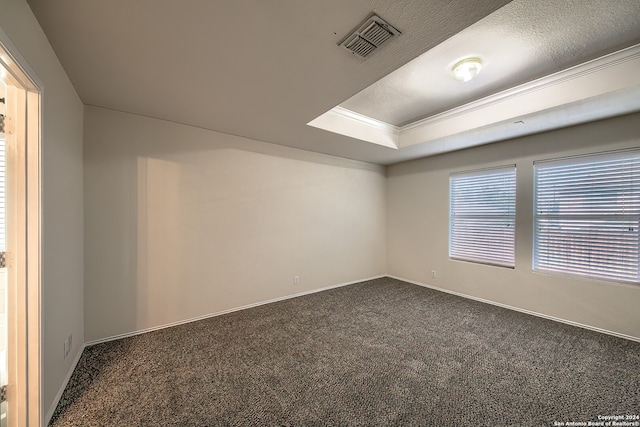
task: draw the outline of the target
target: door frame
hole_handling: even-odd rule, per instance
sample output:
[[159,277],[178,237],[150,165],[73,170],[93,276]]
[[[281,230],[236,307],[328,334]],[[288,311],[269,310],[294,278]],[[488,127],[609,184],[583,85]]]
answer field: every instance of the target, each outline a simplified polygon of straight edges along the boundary
[[15,171],[13,184],[15,205],[13,226],[17,229],[14,247],[15,253],[9,254],[8,262],[13,263],[17,288],[10,304],[14,304],[13,326],[9,323],[9,345],[16,348],[9,348],[10,372],[16,382],[8,385],[7,392],[9,407],[9,426],[42,426],[44,422],[43,415],[43,378],[42,337],[41,234],[42,230],[41,175],[41,151],[42,83],[4,31],[0,27],[0,63],[21,86],[14,122],[15,132]]

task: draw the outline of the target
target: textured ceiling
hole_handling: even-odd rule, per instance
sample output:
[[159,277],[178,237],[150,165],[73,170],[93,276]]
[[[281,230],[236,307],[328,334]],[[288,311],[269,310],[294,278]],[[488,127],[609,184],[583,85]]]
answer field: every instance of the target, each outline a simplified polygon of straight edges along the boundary
[[[410,62],[341,104],[345,108],[396,126],[401,126],[526,82],[539,78],[640,42],[640,0],[515,0],[502,8]],[[462,83],[452,78],[451,67],[459,60],[468,56],[480,57],[484,63],[481,72],[473,81]]]
[[[275,143],[362,160],[382,163],[388,161],[388,150],[307,126],[308,122],[417,56],[502,6],[507,0],[226,0],[29,0],[30,5],[66,71],[84,103],[173,121]],[[401,30],[403,34],[365,61],[353,57],[338,46],[338,42],[373,10]]]
[[[507,4],[508,0],[327,0],[311,1],[289,0],[55,0],[27,0],[84,103],[177,122],[274,143],[370,162],[386,164],[408,159],[409,153],[368,143],[307,126],[308,122],[348,99],[385,76]],[[473,40],[474,52],[488,59],[480,77],[491,76],[492,61],[513,60],[509,68],[500,70],[500,78],[482,84],[471,81],[482,89],[472,93],[427,91],[419,95],[432,110],[412,111],[416,94],[412,90],[392,88],[404,102],[398,102],[400,114],[391,121],[402,122],[545,73],[545,66],[554,70],[627,43],[598,33],[617,28],[628,38],[639,37],[638,11],[621,18],[618,13],[640,3],[636,0],[527,0],[500,12],[492,22],[479,24],[479,31],[456,42],[459,48]],[[403,33],[362,62],[336,45],[347,33],[374,11]],[[433,61],[450,64],[449,48],[436,48]],[[388,96],[373,89],[373,98],[360,104],[379,105],[388,102]],[[525,72],[530,57],[541,58],[546,64]],[[570,20],[574,14],[595,19],[577,22]],[[422,72],[414,71],[413,81],[425,80]],[[439,88],[440,83],[426,79],[426,87]],[[364,114],[390,114],[375,109]]]

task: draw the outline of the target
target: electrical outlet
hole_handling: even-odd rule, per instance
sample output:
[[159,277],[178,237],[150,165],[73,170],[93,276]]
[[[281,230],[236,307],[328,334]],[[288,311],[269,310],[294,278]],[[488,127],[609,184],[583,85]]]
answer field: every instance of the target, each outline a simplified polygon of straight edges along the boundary
[[299,285],[299,276],[295,275],[297,276],[294,276],[294,285]]
[[435,270],[431,270],[431,276],[432,278],[436,278],[436,272]]
[[68,356],[70,352],[72,345],[72,334],[70,334],[64,342],[64,358],[66,359]]

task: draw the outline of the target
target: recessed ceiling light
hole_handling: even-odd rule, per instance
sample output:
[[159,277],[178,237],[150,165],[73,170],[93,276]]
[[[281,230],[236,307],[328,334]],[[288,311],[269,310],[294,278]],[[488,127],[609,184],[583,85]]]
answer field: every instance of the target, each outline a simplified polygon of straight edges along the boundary
[[470,80],[476,76],[480,71],[482,67],[481,59],[474,57],[471,58],[466,58],[461,60],[454,65],[451,70],[455,79],[462,82],[466,82]]

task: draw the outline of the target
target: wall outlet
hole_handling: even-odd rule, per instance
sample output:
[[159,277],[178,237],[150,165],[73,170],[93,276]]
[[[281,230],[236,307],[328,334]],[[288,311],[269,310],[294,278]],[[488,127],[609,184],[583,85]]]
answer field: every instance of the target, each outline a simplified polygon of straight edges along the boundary
[[299,276],[295,275],[297,276],[294,276],[294,285],[299,285]]
[[431,270],[431,276],[432,278],[436,278],[436,272],[435,270]]
[[64,358],[66,359],[68,356],[72,347],[72,334],[70,334],[64,342]]

